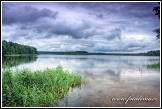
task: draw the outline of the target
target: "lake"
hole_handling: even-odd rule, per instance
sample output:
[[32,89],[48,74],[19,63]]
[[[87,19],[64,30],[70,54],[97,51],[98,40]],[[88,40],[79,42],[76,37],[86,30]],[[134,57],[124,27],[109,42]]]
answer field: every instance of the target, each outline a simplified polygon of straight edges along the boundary
[[[59,102],[57,106],[64,107],[64,106],[77,107],[88,107],[86,106],[95,107],[109,107],[116,106],[114,107],[133,106],[148,106],[160,106],[160,69],[152,69],[145,67],[149,64],[156,63],[159,59],[159,57],[149,56],[124,56],[102,55],[39,55],[35,57],[28,56],[2,57],[2,68],[10,68],[14,70],[24,68],[28,68],[32,70],[42,70],[46,68],[54,68],[60,65],[64,68],[63,69],[78,73],[82,75],[84,79],[83,84],[78,88],[70,89],[69,93]],[[112,101],[115,99],[126,98],[124,99],[133,98],[147,98],[154,99],[153,101],[149,101],[145,100],[145,101],[134,100],[126,102],[124,100]]]

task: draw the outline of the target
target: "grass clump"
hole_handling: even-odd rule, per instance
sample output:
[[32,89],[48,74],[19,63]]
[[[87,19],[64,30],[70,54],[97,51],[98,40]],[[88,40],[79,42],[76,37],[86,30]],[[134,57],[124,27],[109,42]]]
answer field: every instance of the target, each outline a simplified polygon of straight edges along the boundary
[[80,75],[78,74],[71,73],[67,71],[64,71],[60,66],[54,69],[47,69],[43,71],[32,71],[28,69],[25,69],[16,71],[8,70],[3,70],[2,84],[2,106],[7,107],[29,107],[48,106],[52,106],[56,105],[59,100],[65,96],[68,93],[70,86],[71,88],[78,87],[81,85],[82,79]]
[[160,61],[157,61],[159,62],[152,64],[146,66],[149,68],[160,68]]

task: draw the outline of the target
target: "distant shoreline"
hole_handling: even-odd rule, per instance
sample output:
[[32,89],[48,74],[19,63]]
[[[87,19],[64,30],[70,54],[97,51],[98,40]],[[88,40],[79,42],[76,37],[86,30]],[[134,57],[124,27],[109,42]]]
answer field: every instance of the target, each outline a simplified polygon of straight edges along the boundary
[[55,55],[115,55],[130,56],[160,56],[160,50],[156,50],[154,51],[150,51],[146,53],[90,53],[86,51],[77,51],[63,52],[57,52],[43,51],[38,51],[38,55],[47,54],[48,56],[48,54],[52,55],[50,54]]
[[160,50],[156,50],[154,51],[150,51],[146,53],[90,53],[86,51],[77,51],[63,52],[58,52],[44,51],[38,51],[38,53],[36,54],[6,54],[2,56],[30,56],[45,55],[109,55],[124,56],[160,56]]

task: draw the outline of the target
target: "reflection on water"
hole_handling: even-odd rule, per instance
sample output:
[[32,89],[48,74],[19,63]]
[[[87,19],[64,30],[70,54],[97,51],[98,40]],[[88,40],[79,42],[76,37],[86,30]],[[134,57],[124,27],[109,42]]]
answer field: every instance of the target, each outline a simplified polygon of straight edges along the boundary
[[[26,67],[33,70],[49,68],[53,67],[53,68],[59,65],[63,66],[63,68],[74,72],[79,72],[85,79],[85,80],[81,87],[76,89],[72,89],[69,93],[65,98],[61,100],[58,106],[85,106],[83,107],[90,106],[102,106],[106,107],[113,106],[160,106],[159,96],[160,97],[160,69],[147,69],[146,65],[154,63],[158,61],[160,57],[137,56],[101,56],[75,56],[69,55],[71,56],[57,55],[38,55],[37,60],[31,63],[23,64],[17,66],[17,68],[22,68]],[[138,97],[140,96],[147,97],[158,98],[158,101],[150,102],[128,102],[127,105],[124,105],[124,102],[114,102],[110,100],[113,98],[128,97],[132,94],[134,94]]]
[[5,68],[15,67],[21,64],[26,63],[30,63],[36,61],[37,57],[33,56],[3,56],[2,59],[2,67]]

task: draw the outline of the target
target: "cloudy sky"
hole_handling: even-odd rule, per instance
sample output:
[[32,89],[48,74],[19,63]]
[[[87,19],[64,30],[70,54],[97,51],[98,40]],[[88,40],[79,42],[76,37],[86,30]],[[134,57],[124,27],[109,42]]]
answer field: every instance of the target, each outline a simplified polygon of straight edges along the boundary
[[144,52],[144,51],[160,49],[160,41],[156,38],[156,34],[152,32],[152,31],[160,26],[160,21],[157,16],[154,15],[153,7],[160,5],[155,2],[138,2],[140,3],[132,2],[75,2],[77,3],[71,2],[21,2],[2,2],[2,40],[12,41],[18,43],[32,46],[36,47],[40,51],[74,51],[83,50],[91,52]]

